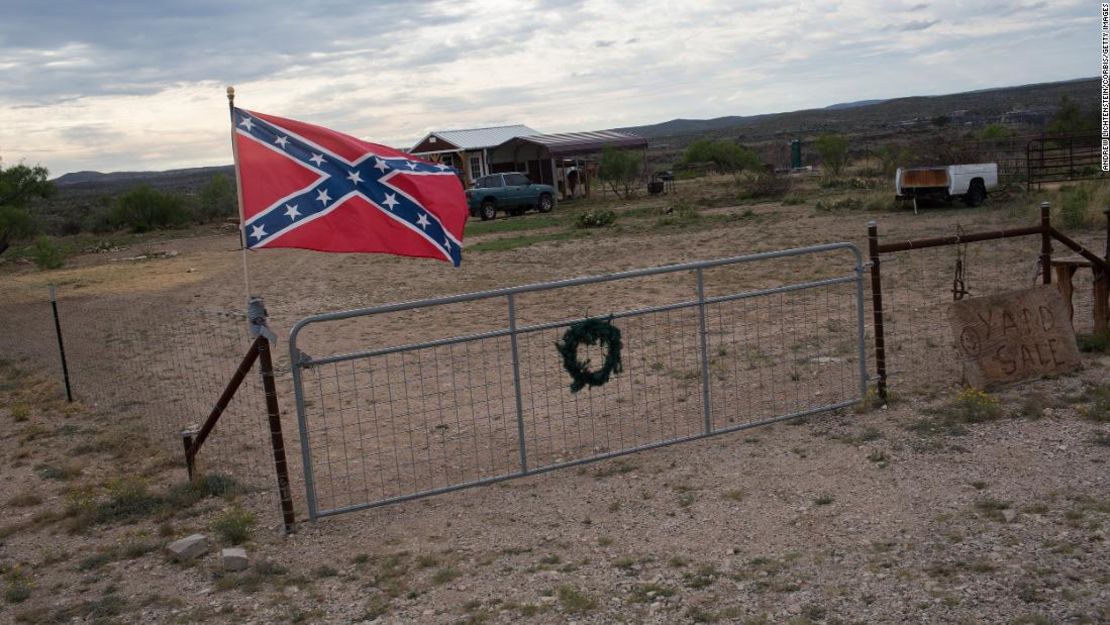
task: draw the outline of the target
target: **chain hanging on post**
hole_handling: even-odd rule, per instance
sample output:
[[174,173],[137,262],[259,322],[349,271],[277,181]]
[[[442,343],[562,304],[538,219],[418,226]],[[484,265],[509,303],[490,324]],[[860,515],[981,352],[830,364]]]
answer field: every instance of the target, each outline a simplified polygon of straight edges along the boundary
[[965,275],[967,252],[967,243],[962,241],[964,232],[962,226],[957,223],[956,246],[956,262],[952,288],[953,300],[958,301],[971,294],[966,286],[965,279]]

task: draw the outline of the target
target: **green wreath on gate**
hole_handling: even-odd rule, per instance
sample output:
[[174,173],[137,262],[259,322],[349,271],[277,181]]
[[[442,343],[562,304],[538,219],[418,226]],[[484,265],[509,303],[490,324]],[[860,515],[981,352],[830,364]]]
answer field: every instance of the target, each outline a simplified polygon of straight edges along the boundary
[[[592,318],[573,323],[563,335],[562,342],[555,344],[563,359],[564,368],[573,380],[570,389],[573,394],[588,386],[601,386],[608,382],[611,376],[622,371],[621,351],[622,345],[620,330],[611,323],[612,317],[608,319]],[[579,345],[600,346],[606,350],[606,357],[600,369],[589,370],[590,360],[579,360],[578,353]]]

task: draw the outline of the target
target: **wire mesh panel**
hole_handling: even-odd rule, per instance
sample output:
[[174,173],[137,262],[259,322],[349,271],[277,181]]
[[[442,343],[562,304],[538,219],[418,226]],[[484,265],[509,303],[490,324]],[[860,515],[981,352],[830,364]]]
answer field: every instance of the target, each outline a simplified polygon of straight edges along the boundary
[[[883,305],[887,371],[890,388],[897,393],[933,392],[963,384],[965,360],[958,352],[947,313],[959,291],[966,291],[960,298],[974,298],[1023,289],[1043,282],[1039,265],[1040,239],[1037,235],[882,254],[881,262]],[[1073,275],[1073,327],[1078,334],[1091,333],[1093,326],[1093,271],[1086,267]],[[1104,234],[1089,232],[1075,236],[1077,240],[1090,249],[1100,249],[1104,244]],[[1068,256],[1058,243],[1054,245],[1054,260]]]
[[[182,454],[181,430],[203,423],[251,343],[245,314],[201,306],[167,297],[152,301],[146,294],[88,293],[72,285],[57,288],[57,306],[73,397],[95,412],[134,424],[134,431],[177,458]],[[247,377],[197,459],[202,472],[226,474],[249,486],[273,490],[275,482],[261,380],[256,372]],[[0,349],[7,358],[18,358],[58,374],[59,393],[63,393],[60,359],[50,301],[50,291],[44,287],[18,288],[19,284],[6,284],[0,312],[6,331],[0,334]]]
[[[835,244],[563,281],[308,317],[293,327],[290,346],[310,519],[530,474],[788,418],[848,406],[858,401],[866,390],[861,265],[858,251],[849,244]],[[605,384],[573,392],[557,345],[576,323],[587,318],[605,319],[621,332],[621,369]],[[768,282],[783,273],[765,266],[780,261],[806,268],[808,280],[785,284]],[[595,369],[607,358],[605,348],[583,344],[578,355]],[[840,254],[833,262],[808,256]]]
[[721,429],[741,424],[759,423],[783,415],[804,413],[858,393],[860,360],[856,289],[853,283],[840,283],[762,297],[722,302],[708,306],[709,332],[709,365],[715,427]]

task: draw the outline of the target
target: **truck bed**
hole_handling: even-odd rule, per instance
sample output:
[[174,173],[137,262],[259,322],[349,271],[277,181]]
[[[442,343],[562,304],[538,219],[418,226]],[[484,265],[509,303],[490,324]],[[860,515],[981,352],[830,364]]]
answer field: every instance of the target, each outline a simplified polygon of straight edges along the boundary
[[946,188],[949,186],[949,179],[946,167],[938,167],[934,168],[918,168],[904,169],[901,173],[900,185],[901,189],[914,188],[939,187]]

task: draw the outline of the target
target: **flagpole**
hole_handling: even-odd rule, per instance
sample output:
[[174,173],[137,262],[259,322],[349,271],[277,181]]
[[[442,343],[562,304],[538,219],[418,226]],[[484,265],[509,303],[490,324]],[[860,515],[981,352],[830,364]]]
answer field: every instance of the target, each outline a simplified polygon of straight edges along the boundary
[[239,228],[245,292],[247,301],[251,299],[249,276],[247,261],[247,244],[243,194],[239,163],[239,158],[235,136],[234,102],[235,90],[233,86],[228,86],[226,90],[229,106],[229,111],[231,123],[231,139],[233,151],[238,207],[240,222]]

